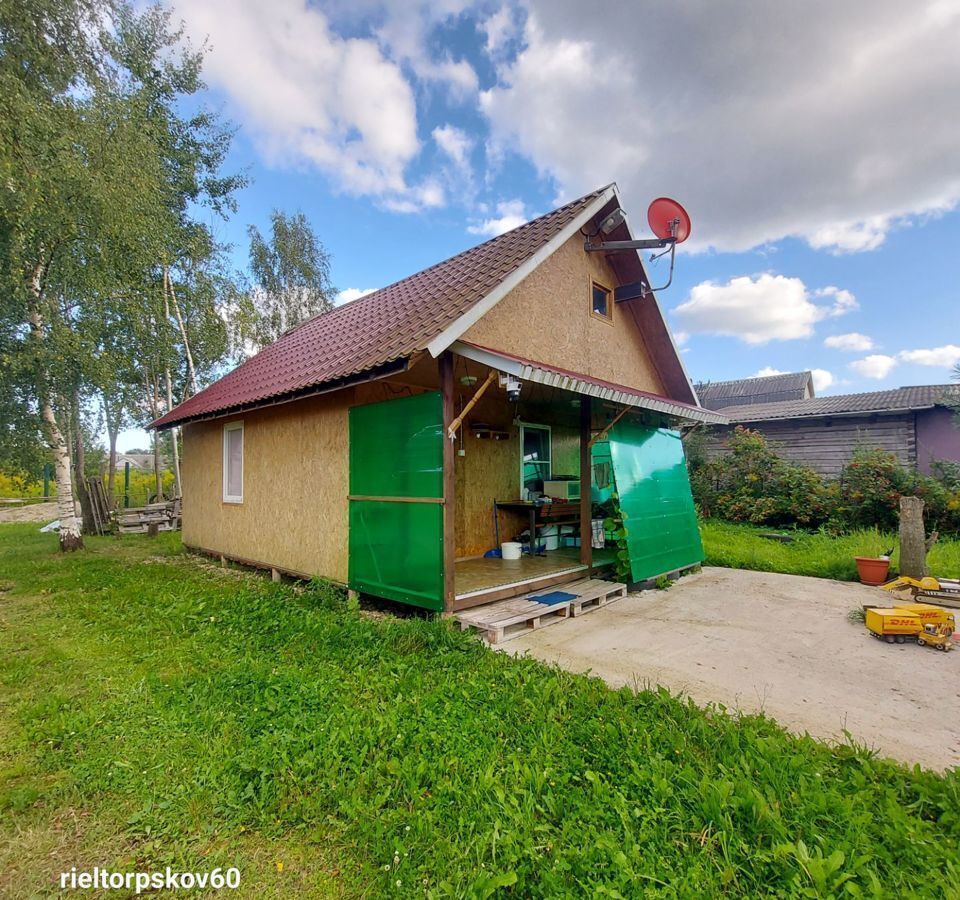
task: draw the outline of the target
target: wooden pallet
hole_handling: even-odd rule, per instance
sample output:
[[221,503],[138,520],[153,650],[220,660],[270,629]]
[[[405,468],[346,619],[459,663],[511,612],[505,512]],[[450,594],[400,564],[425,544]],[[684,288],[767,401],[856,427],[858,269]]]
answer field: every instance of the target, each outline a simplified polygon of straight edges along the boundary
[[[580,581],[533,592],[523,597],[514,598],[463,611],[455,616],[462,630],[474,629],[493,645],[530,631],[598,609],[626,596],[627,590],[625,584],[593,579],[585,579]],[[543,604],[527,599],[531,596],[538,596],[554,590],[575,594],[574,598],[550,605]]]

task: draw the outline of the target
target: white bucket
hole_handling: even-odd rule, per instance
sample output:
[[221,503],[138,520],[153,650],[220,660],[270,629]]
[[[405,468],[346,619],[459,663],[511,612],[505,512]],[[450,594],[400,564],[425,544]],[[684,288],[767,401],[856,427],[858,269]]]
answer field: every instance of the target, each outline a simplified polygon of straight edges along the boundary
[[521,558],[523,544],[516,542],[505,542],[501,544],[501,554],[503,559],[508,560],[517,560]]

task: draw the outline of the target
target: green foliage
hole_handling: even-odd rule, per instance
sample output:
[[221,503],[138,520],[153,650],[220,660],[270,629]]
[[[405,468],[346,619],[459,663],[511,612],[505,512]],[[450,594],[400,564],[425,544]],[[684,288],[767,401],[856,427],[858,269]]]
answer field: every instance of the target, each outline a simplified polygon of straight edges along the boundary
[[837,480],[824,479],[812,469],[782,459],[761,433],[738,425],[729,439],[729,453],[708,461],[700,443],[687,439],[687,456],[694,499],[703,516],[762,526],[816,528],[824,525],[834,532],[873,528],[896,532],[899,524],[899,501],[903,495],[920,496],[925,502],[925,521],[929,531],[937,529],[946,534],[960,534],[960,466],[948,463],[935,464],[933,478],[906,470],[894,455],[879,449],[858,446]]
[[[764,529],[714,520],[706,520],[700,524],[707,565],[819,577],[850,581],[858,580],[854,556],[878,556],[897,543],[895,533],[868,529],[859,529],[840,534],[834,534],[823,531],[812,533],[792,532],[793,541],[785,543],[763,537]],[[931,573],[947,578],[960,578],[960,541],[942,538],[932,548],[927,558]],[[895,571],[898,564],[898,551],[892,555],[892,566]]]
[[249,226],[250,250],[250,267],[253,285],[239,296],[233,322],[238,332],[234,340],[262,347],[276,340],[285,332],[309,318],[333,308],[336,291],[330,280],[330,256],[301,211],[291,215],[276,209],[271,213],[271,234],[268,241],[255,226]]
[[778,456],[759,432],[738,426],[730,437],[728,454],[711,461],[695,453],[690,461],[691,484],[696,502],[706,516],[714,516],[736,522],[749,522],[754,524],[818,526],[828,519],[832,508],[834,492],[814,470],[785,460]]
[[789,736],[763,716],[737,716],[672,697],[665,691],[610,690],[601,681],[488,650],[439,619],[370,617],[346,606],[339,591],[321,582],[302,589],[196,562],[178,554],[178,536],[90,539],[91,553],[67,559],[49,553],[53,539],[27,527],[0,527],[0,567],[13,584],[0,606],[0,725],[6,738],[0,751],[0,872],[14,862],[25,894],[50,883],[50,851],[27,853],[24,846],[62,846],[63,822],[83,810],[80,857],[121,871],[239,865],[247,892],[263,896],[705,896],[955,895],[960,888],[960,777],[901,767],[854,746],[830,748],[808,737]]

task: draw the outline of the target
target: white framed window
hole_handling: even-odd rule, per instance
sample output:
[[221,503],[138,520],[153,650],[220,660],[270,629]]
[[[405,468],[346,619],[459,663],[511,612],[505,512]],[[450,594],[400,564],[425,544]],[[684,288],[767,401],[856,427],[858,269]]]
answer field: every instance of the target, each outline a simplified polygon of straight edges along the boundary
[[549,426],[522,423],[520,427],[521,459],[521,497],[527,496],[526,491],[543,492],[543,482],[551,479],[552,471],[552,434]]
[[243,471],[244,455],[243,442],[244,426],[242,421],[225,425],[223,429],[223,502],[239,504],[243,502]]

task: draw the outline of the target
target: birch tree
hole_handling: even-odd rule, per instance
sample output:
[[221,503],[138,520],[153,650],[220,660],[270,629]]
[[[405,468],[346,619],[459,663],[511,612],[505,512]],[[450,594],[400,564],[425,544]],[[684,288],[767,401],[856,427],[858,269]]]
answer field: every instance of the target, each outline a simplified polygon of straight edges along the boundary
[[112,0],[0,0],[0,325],[3,329],[0,347],[26,376],[28,408],[40,421],[55,464],[62,550],[78,549],[83,544],[75,512],[70,450],[63,415],[81,400],[80,392],[98,383],[94,363],[106,329],[125,319],[143,319],[149,290],[130,291],[131,283],[154,283],[171,257],[179,256],[191,226],[190,213],[201,202],[223,211],[241,180],[219,175],[231,135],[207,112],[184,118],[178,111],[180,97],[199,91],[202,55],[182,48],[182,35],[170,26],[169,14],[156,6],[140,12]]

